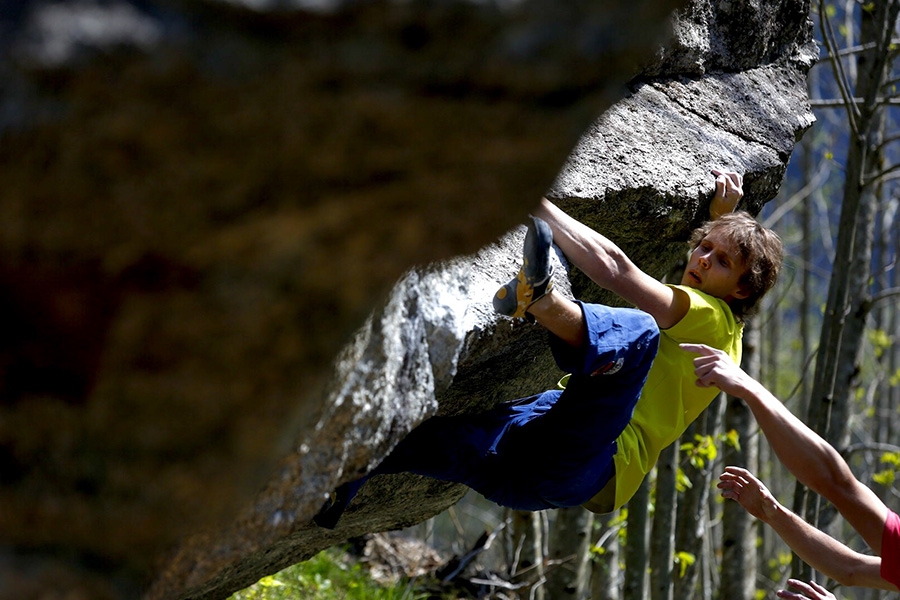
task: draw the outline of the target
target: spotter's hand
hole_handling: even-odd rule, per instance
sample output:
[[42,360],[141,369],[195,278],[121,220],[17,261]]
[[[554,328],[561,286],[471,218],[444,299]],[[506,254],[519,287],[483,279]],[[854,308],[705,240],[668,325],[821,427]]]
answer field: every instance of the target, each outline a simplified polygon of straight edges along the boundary
[[800,593],[784,590],[779,590],[776,595],[779,598],[791,600],[836,600],[836,597],[824,587],[813,581],[807,583],[794,579],[789,579],[787,583],[789,587],[799,591]]
[[692,344],[682,343],[679,347],[685,351],[700,355],[693,359],[695,374],[697,376],[696,385],[700,387],[716,387],[728,394],[742,398],[755,382],[723,351],[703,344]]

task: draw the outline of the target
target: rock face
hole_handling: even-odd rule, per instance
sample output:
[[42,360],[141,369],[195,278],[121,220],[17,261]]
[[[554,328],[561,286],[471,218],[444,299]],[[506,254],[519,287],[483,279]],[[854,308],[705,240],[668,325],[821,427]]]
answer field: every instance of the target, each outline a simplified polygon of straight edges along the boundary
[[[350,536],[417,523],[456,502],[463,488],[402,474],[367,484],[334,533],[309,525],[328,490],[377,464],[404,435],[429,415],[476,410],[544,388],[559,378],[538,328],[497,318],[489,308],[493,291],[516,272],[522,232],[514,228],[543,193],[621,244],[646,271],[660,276],[677,260],[688,231],[702,220],[712,188],[711,167],[744,171],[747,208],[754,212],[776,194],[796,138],[811,124],[804,76],[814,56],[807,1],[695,2],[678,11],[670,41],[657,51],[675,0],[615,2],[322,2],[258,11],[212,2],[49,2],[0,0],[0,229],[3,338],[0,354],[0,595],[7,599],[63,592],[86,598],[219,598]],[[559,267],[558,286],[582,297],[600,298],[597,292]]]

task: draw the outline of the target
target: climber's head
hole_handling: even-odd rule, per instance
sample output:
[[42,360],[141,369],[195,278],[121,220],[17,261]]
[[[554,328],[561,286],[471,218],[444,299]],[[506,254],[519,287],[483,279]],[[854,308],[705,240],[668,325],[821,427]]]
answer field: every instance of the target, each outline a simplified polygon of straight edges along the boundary
[[779,274],[783,258],[783,247],[778,235],[763,226],[746,212],[738,211],[708,222],[693,232],[691,239],[692,252],[682,280],[683,284],[725,300],[738,320],[742,321],[756,310],[761,299],[773,286]]

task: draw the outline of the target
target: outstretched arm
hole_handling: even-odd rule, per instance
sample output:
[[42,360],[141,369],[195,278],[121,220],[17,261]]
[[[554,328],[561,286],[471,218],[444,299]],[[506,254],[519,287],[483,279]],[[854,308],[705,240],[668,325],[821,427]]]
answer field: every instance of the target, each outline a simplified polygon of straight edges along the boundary
[[751,514],[771,527],[802,560],[818,571],[846,586],[857,586],[893,590],[898,589],[880,577],[881,559],[877,556],[865,555],[854,551],[838,541],[812,526],[778,502],[762,482],[747,470],[729,465],[721,476],[718,486],[722,491],[722,496],[737,502]]
[[569,260],[597,284],[613,292],[653,316],[661,328],[668,328],[679,322],[689,309],[689,300],[686,295],[665,285],[639,269],[618,246],[604,236],[571,217],[546,199],[542,199],[541,203],[535,214],[549,224],[553,232],[553,239]]
[[704,345],[682,344],[683,349],[700,355],[694,361],[697,384],[702,387],[714,386],[731,395],[742,399],[747,403],[774,452],[787,469],[805,485],[829,500],[875,552],[881,554],[881,540],[888,509],[875,493],[855,478],[847,464],[835,449],[792,413],[761,384],[745,373],[723,352]]
[[[544,197],[534,214],[548,223],[553,231],[554,241],[570,261],[597,284],[613,292],[642,310],[652,315],[661,329],[669,328],[679,322],[689,310],[689,300],[686,294],[665,285],[639,269],[619,247],[606,237],[573,218]],[[735,173],[713,170],[712,174],[716,177],[714,195],[710,205],[710,215],[712,219],[733,211],[743,195],[742,177]]]

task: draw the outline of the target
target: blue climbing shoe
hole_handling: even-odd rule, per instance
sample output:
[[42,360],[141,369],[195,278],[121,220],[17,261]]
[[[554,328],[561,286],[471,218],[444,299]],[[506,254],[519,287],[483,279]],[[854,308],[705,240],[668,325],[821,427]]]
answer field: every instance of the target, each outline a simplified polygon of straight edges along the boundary
[[541,219],[532,216],[528,225],[523,247],[523,265],[517,276],[508,282],[497,291],[493,299],[493,305],[496,312],[514,318],[526,318],[529,307],[552,290],[552,270],[550,260],[550,252],[552,245],[552,231],[547,223]]
[[344,483],[331,493],[317,514],[313,517],[313,521],[320,527],[331,530],[335,529],[337,524],[350,502],[355,496],[365,479]]
[[332,493],[320,509],[318,513],[313,517],[313,521],[320,527],[331,530],[335,529],[338,521],[343,514],[349,502],[347,497],[346,490],[340,487]]

